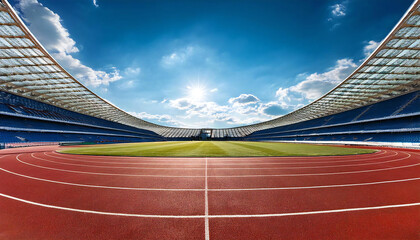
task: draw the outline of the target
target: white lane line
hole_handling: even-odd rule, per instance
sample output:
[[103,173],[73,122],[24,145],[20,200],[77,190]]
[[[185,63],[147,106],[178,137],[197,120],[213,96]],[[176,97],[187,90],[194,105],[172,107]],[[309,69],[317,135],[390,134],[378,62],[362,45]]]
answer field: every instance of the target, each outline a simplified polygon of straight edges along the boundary
[[[322,168],[320,169],[329,168],[350,167],[357,166],[374,165],[387,163],[400,161],[406,159],[410,157],[406,152],[407,157],[395,159],[379,162],[374,162],[354,164],[335,165],[317,166],[295,167],[274,167],[268,168],[270,167],[260,168],[235,168],[237,167],[229,168],[210,168],[210,169],[233,170],[244,170],[259,169],[263,170],[282,169],[307,169]],[[59,162],[38,157],[36,157],[32,152],[31,156],[36,159],[48,162],[65,165],[79,166],[95,168],[107,168],[114,169],[112,168],[129,169],[146,169],[165,170],[169,170],[173,169],[176,170],[181,169],[185,170],[188,169],[197,170],[206,169],[204,168],[197,168],[193,167],[189,168],[167,168],[163,167],[159,168],[135,167],[105,166],[82,164],[69,163]],[[50,156],[54,158],[56,157]],[[48,156],[50,155],[45,155]]]
[[[344,209],[322,210],[317,211],[297,212],[288,213],[266,214],[259,214],[237,215],[208,215],[207,218],[250,218],[259,217],[257,218],[266,217],[279,217],[286,216],[307,215],[320,214],[333,213],[348,212],[357,211],[372,210],[394,208],[409,207],[416,206],[420,206],[420,202],[415,202],[417,203],[412,203],[391,205],[387,205],[370,207],[348,208]],[[54,209],[70,211],[75,212],[97,214],[101,215],[120,216],[132,217],[149,218],[169,218],[184,219],[201,218],[205,218],[205,215],[153,215],[137,214],[123,213],[107,212],[64,207],[40,203],[31,201],[0,193],[0,196],[6,198],[25,203],[37,206]]]
[[374,210],[383,209],[396,208],[405,207],[420,206],[420,202],[415,202],[417,203],[400,204],[392,205],[386,205],[370,207],[349,208],[345,209],[322,210],[317,211],[299,212],[288,213],[266,214],[260,214],[238,215],[210,215],[209,218],[253,218],[260,217],[258,218],[267,217],[278,217],[289,216],[308,215],[321,214],[332,213],[351,212],[355,211]]
[[[220,165],[261,165],[259,164],[265,165],[269,164],[270,165],[291,165],[298,164],[298,165],[302,164],[325,163],[331,163],[350,162],[365,161],[369,161],[383,158],[392,157],[398,155],[398,152],[392,151],[396,154],[377,157],[372,157],[364,159],[360,158],[355,159],[351,160],[333,161],[320,161],[288,162],[263,162],[259,161],[249,162],[244,162],[248,160],[237,160],[241,163],[221,163],[209,164],[210,166],[215,165],[215,166]],[[135,164],[142,165],[200,165],[200,163],[196,164],[186,163],[175,163],[170,159],[168,160],[160,160],[168,163],[153,163],[154,160],[144,160],[149,162],[134,163],[132,162],[113,162],[101,161],[100,163],[107,164],[128,164],[137,165]],[[72,161],[83,162],[99,163],[98,161],[91,161],[82,159],[68,158],[56,156],[52,156],[44,152],[44,155],[55,158],[59,158]],[[319,156],[319,158],[323,158],[325,156]],[[307,157],[299,157],[299,158],[303,159]],[[86,157],[91,157],[93,156],[86,155]],[[183,161],[188,161],[187,159]],[[354,157],[354,155],[350,155]],[[380,154],[383,155],[385,154]]]
[[204,167],[205,164],[203,163],[175,163],[172,161],[168,160],[167,163],[162,163],[144,162],[139,163],[125,162],[109,162],[101,161],[103,162],[84,160],[80,160],[72,159],[61,157],[52,156],[44,153],[44,155],[55,158],[59,158],[61,159],[79,162],[89,162],[94,163],[113,164],[118,164],[137,165],[162,165],[166,166],[171,165],[198,165],[196,166],[201,165]]
[[[60,153],[55,151],[49,152],[51,151],[42,152],[46,155],[53,157],[60,158],[77,161],[85,161],[86,158],[97,159],[97,160],[91,162],[100,163],[106,163],[101,160],[115,160],[106,162],[109,163],[118,163],[137,164],[141,164],[141,162],[179,162],[177,161],[184,162],[188,162],[201,160],[204,165],[204,157],[187,157],[189,156],[183,157],[177,156],[169,157],[171,156],[165,157],[155,157],[151,156],[149,157],[145,156],[135,157],[114,156],[106,155],[94,155],[74,154]],[[121,162],[121,160],[133,160],[128,162]],[[70,158],[64,158],[66,157],[72,157]]]
[[81,187],[97,188],[104,189],[128,190],[143,191],[204,191],[204,189],[180,189],[174,188],[176,189],[164,188],[144,188],[124,187],[117,187],[101,185],[80,184],[67,182],[58,181],[40,178],[35,177],[17,173],[1,168],[0,169],[1,171],[18,176],[30,179],[52,183],[66,185]]
[[96,175],[113,176],[117,176],[136,177],[158,177],[167,178],[171,177],[176,178],[204,178],[204,176],[189,176],[165,175],[152,175],[132,174],[123,174],[105,173],[89,172],[70,170],[53,168],[49,167],[42,166],[25,162],[26,161],[22,161],[19,157],[23,154],[19,154],[16,158],[18,162],[31,166],[50,170],[66,172],[84,174]]
[[208,240],[210,239],[209,226],[209,215],[208,198],[208,186],[207,169],[207,163],[208,161],[206,156],[206,161],[205,178],[205,239]]
[[[204,158],[200,157],[187,157],[179,159],[179,157],[134,157],[112,156],[85,155],[71,154],[59,153],[55,151],[49,152],[44,152],[45,155],[54,157],[45,153],[51,153],[56,157],[65,159],[69,160],[80,161],[85,161],[86,156],[92,159],[104,160],[102,159],[111,160],[116,160],[111,162],[95,161],[90,162],[113,163],[119,163],[117,159],[122,159],[142,161],[149,162],[168,162],[185,161],[200,160]],[[367,157],[367,159],[378,156],[384,155],[388,152],[385,150],[381,150],[374,153],[359,155],[358,154],[354,155],[328,156],[286,156],[258,157],[216,157],[208,159],[213,161],[234,162],[244,162],[244,160],[248,161],[261,162],[268,160],[266,159],[275,160],[298,160],[316,158],[332,158],[331,161],[325,161],[328,162],[337,162],[333,160],[342,159],[354,158],[355,156],[360,157],[357,159],[365,159],[363,157]],[[136,162],[131,161],[124,163],[131,164],[136,164]],[[71,156],[71,159],[62,157],[64,156]]]
[[396,153],[392,155],[388,155],[374,158],[362,159],[359,158],[350,160],[332,161],[314,161],[294,162],[286,162],[288,163],[280,162],[272,162],[252,163],[242,162],[240,163],[223,163],[209,164],[210,166],[215,165],[233,165],[231,166],[238,165],[297,165],[313,164],[324,163],[344,163],[351,162],[370,161],[385,158],[397,156],[399,152],[393,152]]
[[416,178],[402,179],[395,180],[391,180],[374,182],[359,183],[347,184],[323,185],[308,186],[292,187],[284,187],[254,188],[250,188],[236,189],[232,188],[228,189],[208,189],[208,191],[251,191],[272,190],[290,190],[311,189],[332,188],[344,187],[363,186],[371,185],[375,185],[391,183],[407,182],[420,180],[420,177]]
[[[167,168],[163,167],[159,168],[139,167],[132,167],[112,166],[103,166],[95,165],[81,164],[69,163],[59,162],[42,158],[38,157],[35,156],[33,152],[31,155],[31,156],[36,159],[40,160],[54,163],[59,164],[65,165],[80,166],[88,167],[105,168],[109,168],[114,169],[112,168],[129,169],[155,169],[168,170],[172,169],[177,170],[177,169],[190,170],[188,169],[195,170],[202,170],[206,168],[202,167],[198,168],[194,167],[186,168],[187,167],[179,168]],[[55,158],[56,157],[50,156],[51,157]],[[48,156],[50,155],[45,155]]]
[[[300,165],[304,164],[325,163],[334,163],[347,162],[351,162],[370,161],[384,158],[391,157],[398,155],[398,152],[393,152],[396,153],[392,155],[388,155],[380,157],[364,159],[360,159],[360,158],[354,160],[336,161],[327,161],[305,162],[289,162],[287,163],[283,162],[277,163],[279,162],[267,162],[263,163],[257,162],[246,162],[242,161],[241,163],[224,163],[208,164],[211,166],[228,165],[226,166],[232,165],[230,166],[241,165]],[[184,165],[188,166],[195,165],[200,165],[202,164],[180,163],[174,163],[170,161],[166,161],[170,163],[138,163],[106,162],[101,162],[99,163],[108,164],[128,164],[137,165],[135,164],[142,165],[166,165],[164,166],[171,165]],[[80,160],[73,159],[61,157],[52,156],[45,153],[42,153],[45,155],[50,157],[79,162],[85,162],[98,163],[98,161]]]
[[62,207],[53,205],[45,204],[31,201],[15,197],[1,193],[0,192],[0,196],[10,199],[25,203],[42,207],[63,210],[84,213],[89,213],[102,215],[119,216],[133,217],[148,218],[174,218],[185,219],[198,218],[202,218],[205,216],[201,215],[156,215],[136,214],[124,213],[106,212],[90,210],[79,209],[75,208]]
[[412,167],[420,165],[420,163],[409,165],[394,167],[368,170],[352,171],[342,172],[322,173],[312,173],[304,174],[306,173],[300,174],[284,174],[268,175],[270,174],[263,175],[265,174],[257,175],[224,175],[208,176],[214,178],[220,177],[218,178],[230,178],[251,177],[284,177],[305,176],[319,176],[336,175],[349,174],[362,173],[373,172],[391,170]]
[[[227,189],[207,189],[207,191],[250,191],[273,190],[288,190],[311,189],[325,188],[346,187],[372,185],[392,183],[406,182],[420,180],[420,176],[419,178],[400,179],[394,180],[381,181],[373,182],[359,183],[347,184],[325,185],[306,186],[286,187],[259,188]],[[178,189],[156,188],[144,188],[122,187],[117,187],[101,185],[79,184],[75,183],[58,181],[47,179],[39,178],[22,174],[17,173],[6,169],[0,168],[1,171],[18,176],[30,179],[47,182],[58,184],[68,185],[80,187],[85,187],[107,189],[127,190],[148,191],[205,191],[205,189]]]
[[[372,172],[383,171],[397,169],[412,167],[420,165],[420,163],[416,163],[418,164],[407,165],[394,167],[366,170],[353,171],[341,172],[319,173],[313,173],[291,174],[276,174],[242,175],[220,175],[208,176],[208,178],[230,178],[251,177],[282,177],[287,176],[285,177],[312,176],[322,176],[333,175],[350,174]],[[42,166],[25,162],[18,158],[23,154],[19,154],[16,158],[18,161],[24,164],[40,168],[58,171],[75,173],[96,175],[117,176],[140,177],[160,177],[165,178],[169,177],[180,178],[202,178],[205,176],[183,175],[185,176],[171,175],[151,175],[121,174],[107,173],[87,172],[54,168]]]
[[56,157],[60,156],[61,157],[66,156],[73,157],[70,159],[80,160],[84,161],[85,157],[87,157],[91,159],[96,159],[100,160],[94,162],[102,162],[101,160],[105,159],[106,160],[113,160],[117,161],[114,163],[117,163],[122,160],[133,160],[128,163],[137,163],[134,161],[152,161],[150,162],[157,161],[159,162],[164,161],[162,162],[169,161],[173,162],[180,161],[189,161],[202,160],[204,163],[204,158],[202,157],[126,157],[122,156],[98,155],[93,155],[73,154],[61,153],[54,151],[47,151],[43,153],[50,153],[56,156]]

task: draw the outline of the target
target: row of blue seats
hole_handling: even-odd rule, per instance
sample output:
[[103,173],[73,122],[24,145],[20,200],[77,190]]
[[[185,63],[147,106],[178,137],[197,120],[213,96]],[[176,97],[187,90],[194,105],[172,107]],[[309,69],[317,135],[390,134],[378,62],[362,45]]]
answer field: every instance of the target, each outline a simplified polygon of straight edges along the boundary
[[0,128],[6,130],[8,129],[11,130],[18,128],[21,130],[26,129],[29,131],[39,130],[40,131],[45,130],[61,132],[64,131],[79,132],[97,134],[102,134],[125,135],[129,135],[148,138],[153,138],[152,136],[148,135],[130,132],[123,132],[115,130],[104,129],[98,128],[94,128],[83,126],[78,125],[68,124],[57,122],[51,122],[38,120],[28,119],[18,117],[8,116],[2,116],[0,119]]
[[420,91],[416,91],[408,94],[367,106],[317,119],[302,122],[290,125],[258,131],[244,138],[244,140],[277,140],[285,138],[295,140],[307,137],[318,137],[328,136],[332,137],[341,133],[356,133],[385,131],[392,132],[418,132],[420,128]]
[[105,136],[93,134],[79,134],[57,133],[46,133],[19,131],[6,131],[0,130],[0,138],[1,140],[0,144],[26,143],[47,142],[137,142],[150,141],[150,139],[142,138],[127,137],[115,136]]
[[326,141],[349,142],[349,141],[356,142],[395,142],[416,143],[420,143],[420,132],[405,132],[403,133],[397,132],[393,133],[367,133],[345,134],[324,135],[312,136],[302,136],[298,137],[292,136],[288,137],[284,136],[268,137],[263,137],[259,139],[253,139],[259,141],[314,141],[312,142]]
[[344,132],[348,132],[381,131],[395,131],[393,132],[402,131],[420,131],[420,114],[415,116],[409,116],[398,118],[389,119],[370,122],[360,122],[356,124],[342,125],[327,127],[313,128],[305,130],[291,130],[284,132],[271,132],[259,135],[253,136],[253,139],[258,139],[267,137],[272,136],[292,136],[322,134],[328,134]]
[[161,137],[150,130],[141,129],[110,121],[81,114],[60,108],[51,105],[5,92],[0,91],[0,113],[9,114],[13,114],[24,117],[34,117],[41,118],[45,120],[59,120],[65,122],[76,124],[87,124],[101,128],[114,128],[120,130],[135,132],[143,134],[147,134],[159,138]]
[[315,128],[327,126],[332,126],[338,124],[349,124],[364,121],[374,121],[377,119],[390,118],[408,115],[420,114],[420,91],[416,91],[408,94],[374,104],[329,116],[297,123],[289,125],[273,128],[257,131],[248,136],[252,138],[253,136],[262,135],[267,133],[280,132],[310,128]]
[[0,105],[4,105],[3,109],[5,110],[9,109],[13,112],[19,114],[32,116],[36,116],[38,117],[52,119],[70,121],[78,121],[70,116],[66,116],[56,112],[52,111],[32,109],[24,106],[20,106],[7,104],[2,104]]

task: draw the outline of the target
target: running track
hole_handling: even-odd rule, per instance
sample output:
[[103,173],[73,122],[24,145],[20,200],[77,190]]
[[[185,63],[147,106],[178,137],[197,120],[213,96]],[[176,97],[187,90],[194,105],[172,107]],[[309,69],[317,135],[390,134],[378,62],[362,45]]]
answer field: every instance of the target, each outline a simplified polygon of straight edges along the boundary
[[84,156],[55,153],[58,146],[0,150],[0,239],[420,239],[420,151],[403,149],[378,148],[377,153],[352,156],[322,157],[211,158],[149,158]]

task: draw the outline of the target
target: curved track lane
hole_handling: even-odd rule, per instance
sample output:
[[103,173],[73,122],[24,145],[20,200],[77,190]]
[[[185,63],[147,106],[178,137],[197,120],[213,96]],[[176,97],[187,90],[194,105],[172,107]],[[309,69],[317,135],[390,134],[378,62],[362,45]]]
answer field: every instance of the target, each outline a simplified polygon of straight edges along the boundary
[[376,153],[348,156],[235,158],[168,158],[89,156],[55,153],[56,147],[37,147],[22,149],[0,150],[0,239],[314,239],[419,239],[420,232],[420,151],[403,149],[379,148]]

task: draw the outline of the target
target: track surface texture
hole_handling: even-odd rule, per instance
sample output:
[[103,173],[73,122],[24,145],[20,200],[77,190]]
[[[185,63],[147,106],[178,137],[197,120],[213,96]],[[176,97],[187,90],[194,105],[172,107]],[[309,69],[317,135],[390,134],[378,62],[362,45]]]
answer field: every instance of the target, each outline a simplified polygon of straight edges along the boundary
[[88,156],[57,153],[58,147],[35,147],[20,149],[0,150],[0,239],[315,239],[420,239],[420,150],[381,148],[376,153],[348,156],[215,158],[173,158]]

